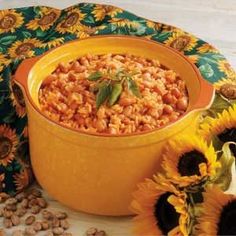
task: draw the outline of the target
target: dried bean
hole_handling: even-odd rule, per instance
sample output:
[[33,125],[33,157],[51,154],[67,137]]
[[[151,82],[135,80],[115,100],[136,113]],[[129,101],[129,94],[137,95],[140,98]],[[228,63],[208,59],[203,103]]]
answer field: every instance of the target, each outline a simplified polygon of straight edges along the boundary
[[54,236],[54,235],[52,232],[48,232],[44,235],[47,236]]
[[16,211],[17,209],[17,208],[16,204],[6,204],[5,207],[5,209],[12,211]]
[[18,193],[15,197],[18,202],[21,202],[26,196],[24,192],[20,192],[22,193]]
[[34,205],[35,206],[32,206],[31,211],[32,212],[30,213],[37,214],[39,213],[41,209],[38,205]]
[[[21,230],[16,230],[12,232],[12,236],[24,236],[24,232]],[[1,235],[1,234],[0,233],[0,235]]]
[[37,189],[31,189],[30,192],[30,194],[36,197],[41,197],[42,195],[41,191]]
[[48,230],[50,227],[49,223],[47,221],[43,221],[41,222],[42,228],[42,230]]
[[50,211],[46,210],[45,209],[42,213],[42,215],[45,220],[49,220],[53,219],[53,215]]
[[11,220],[6,218],[3,220],[3,224],[5,228],[11,228],[13,225]]
[[97,232],[96,231],[95,236],[106,236],[106,232],[102,230],[101,230]]
[[47,201],[46,203],[45,199],[41,198],[37,198],[37,202],[40,207],[42,208],[46,208],[47,206]]
[[19,225],[20,223],[20,219],[17,215],[13,214],[11,217],[12,224],[15,226]]
[[60,220],[60,227],[61,227],[65,230],[67,230],[69,227],[70,226],[68,221],[65,219],[64,220]]
[[36,232],[32,226],[25,228],[25,235],[28,236],[32,236],[36,235]]
[[61,235],[63,236],[72,236],[72,233],[71,233],[66,232]]
[[3,215],[3,217],[8,218],[10,218],[13,214],[13,212],[8,210],[4,210]]
[[60,220],[65,219],[67,218],[67,214],[64,212],[57,212],[54,214],[56,218]]
[[86,232],[86,235],[88,236],[92,236],[96,234],[98,232],[97,228],[93,227],[89,228]]
[[60,223],[59,219],[55,218],[53,218],[52,221],[52,227],[55,228],[60,226]]
[[53,234],[58,235],[60,235],[64,233],[64,229],[60,227],[56,227],[52,229]]
[[21,206],[24,208],[28,208],[28,199],[23,199],[21,203]]
[[43,229],[42,228],[41,222],[38,222],[38,221],[34,223],[33,226],[34,230],[37,232]]
[[17,203],[17,199],[15,198],[8,198],[5,203],[7,205],[12,205]]
[[29,201],[28,205],[30,208],[38,204],[38,202],[36,198],[34,198],[30,200]]
[[35,221],[36,220],[35,216],[32,215],[28,216],[25,220],[25,224],[28,225],[32,225]]
[[21,217],[25,215],[27,211],[25,208],[18,208],[15,213],[17,216]]

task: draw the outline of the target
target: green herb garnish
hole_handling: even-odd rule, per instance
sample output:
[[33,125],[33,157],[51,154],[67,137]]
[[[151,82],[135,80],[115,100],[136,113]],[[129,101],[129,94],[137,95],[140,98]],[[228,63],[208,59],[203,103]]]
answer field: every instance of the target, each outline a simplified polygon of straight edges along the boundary
[[90,81],[95,81],[98,83],[93,87],[97,89],[92,90],[96,93],[96,108],[99,109],[99,107],[107,101],[109,106],[113,106],[114,104],[118,102],[120,96],[125,86],[126,86],[131,93],[135,96],[139,98],[141,97],[141,96],[138,85],[136,83],[131,77],[138,73],[134,72],[135,73],[128,73],[123,70],[120,69],[115,72],[117,73],[113,73],[109,70],[107,73],[103,73],[99,71],[97,71],[89,75],[87,79]]

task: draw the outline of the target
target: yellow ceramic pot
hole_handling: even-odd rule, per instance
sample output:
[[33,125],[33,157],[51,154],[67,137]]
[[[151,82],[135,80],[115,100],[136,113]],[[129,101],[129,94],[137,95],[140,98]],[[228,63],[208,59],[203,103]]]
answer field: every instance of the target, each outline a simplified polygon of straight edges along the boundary
[[[137,184],[145,178],[153,175],[160,167],[160,159],[161,149],[167,140],[181,133],[196,130],[196,122],[200,112],[211,104],[214,94],[214,89],[210,84],[203,80],[194,65],[182,54],[161,44],[145,39],[128,36],[103,36],[73,41],[48,52],[39,57],[25,60],[19,67],[16,73],[15,80],[23,90],[27,108],[31,159],[34,172],[39,183],[57,200],[72,208],[86,212],[103,215],[130,215],[129,206],[132,197],[132,193],[135,189]],[[97,54],[110,53],[128,53],[152,59],[157,58],[163,65],[176,71],[186,82],[189,95],[189,106],[187,112],[181,119],[162,128],[150,132],[131,135],[113,136],[87,134],[67,128],[45,117],[39,109],[38,92],[43,79],[53,71],[59,62],[68,62],[88,53]]]

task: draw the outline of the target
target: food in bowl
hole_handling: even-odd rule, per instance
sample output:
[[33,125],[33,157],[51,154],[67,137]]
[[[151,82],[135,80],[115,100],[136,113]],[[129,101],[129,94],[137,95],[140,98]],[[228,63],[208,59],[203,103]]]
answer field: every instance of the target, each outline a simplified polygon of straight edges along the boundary
[[63,125],[74,129],[91,133],[112,134],[110,135],[125,134],[132,134],[137,132],[150,131],[163,126],[171,122],[175,121],[184,114],[188,106],[188,94],[185,81],[172,70],[162,66],[157,59],[149,59],[139,56],[128,54],[110,54],[95,55],[87,54],[67,63],[60,63],[53,72],[44,79],[39,90],[39,101],[42,112],[51,119]]

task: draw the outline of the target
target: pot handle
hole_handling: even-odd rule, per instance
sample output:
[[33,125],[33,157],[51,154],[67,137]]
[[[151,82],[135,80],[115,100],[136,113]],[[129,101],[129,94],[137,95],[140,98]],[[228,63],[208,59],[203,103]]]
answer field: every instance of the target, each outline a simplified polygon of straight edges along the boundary
[[42,56],[37,56],[35,57],[23,60],[17,69],[14,78],[14,82],[18,85],[23,89],[26,91],[27,91],[28,85],[27,87],[28,81],[28,76],[30,71],[32,67],[41,57]]
[[207,81],[203,78],[201,77],[200,83],[201,91],[199,95],[199,100],[193,106],[191,109],[191,111],[198,110],[204,110],[210,108],[211,105],[214,100],[215,91],[214,87],[211,83]]

